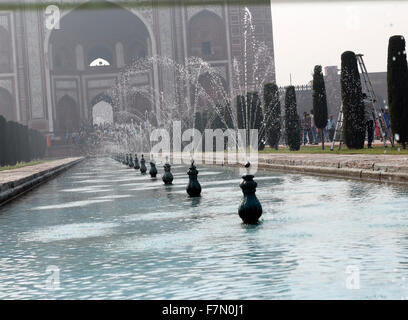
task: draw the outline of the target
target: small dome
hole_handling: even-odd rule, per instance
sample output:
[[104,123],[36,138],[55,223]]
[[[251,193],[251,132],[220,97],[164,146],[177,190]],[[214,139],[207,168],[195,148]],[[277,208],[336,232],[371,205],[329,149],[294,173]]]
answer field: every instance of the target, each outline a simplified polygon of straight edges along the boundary
[[90,67],[108,66],[110,66],[110,64],[107,60],[100,58],[99,58],[95,59],[95,60],[91,62]]

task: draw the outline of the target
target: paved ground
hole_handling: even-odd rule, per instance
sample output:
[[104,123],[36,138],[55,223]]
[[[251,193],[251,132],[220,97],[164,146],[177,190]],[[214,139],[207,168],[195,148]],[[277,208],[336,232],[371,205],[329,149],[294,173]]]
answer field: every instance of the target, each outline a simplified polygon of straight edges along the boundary
[[53,161],[45,162],[37,165],[24,167],[22,168],[10,170],[0,171],[0,185],[14,181],[16,181],[30,177],[30,176],[51,170],[62,165],[64,165],[80,159],[78,156],[74,158],[69,158],[61,159]]
[[259,157],[259,163],[263,162],[271,164],[287,165],[310,166],[317,166],[333,168],[348,168],[370,170],[380,170],[386,172],[395,172],[408,173],[408,156],[404,155],[359,155],[315,154],[261,154]]

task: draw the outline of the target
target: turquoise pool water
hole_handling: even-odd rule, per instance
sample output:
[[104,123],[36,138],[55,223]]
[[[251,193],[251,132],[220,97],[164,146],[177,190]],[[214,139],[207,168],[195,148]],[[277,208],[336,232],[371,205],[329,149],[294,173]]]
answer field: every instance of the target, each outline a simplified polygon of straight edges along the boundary
[[405,299],[408,295],[408,188],[342,180],[258,171],[255,179],[259,185],[257,194],[264,208],[263,222],[257,226],[244,226],[236,213],[242,194],[239,188],[240,179],[237,169],[199,167],[203,193],[201,199],[189,199],[185,191],[187,166],[173,166],[174,186],[164,187],[160,176],[155,181],[106,157],[84,162],[16,201],[0,209],[0,298],[31,299],[55,298],[60,299],[329,299]]

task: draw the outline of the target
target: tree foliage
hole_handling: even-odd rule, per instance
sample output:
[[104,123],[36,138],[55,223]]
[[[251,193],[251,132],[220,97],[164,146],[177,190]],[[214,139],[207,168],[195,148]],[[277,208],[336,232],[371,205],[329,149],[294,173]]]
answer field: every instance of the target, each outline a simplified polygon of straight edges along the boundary
[[270,146],[278,150],[280,138],[281,138],[281,106],[279,96],[279,90],[277,85],[273,83],[269,83],[264,85],[264,94],[265,126],[265,132],[266,138]]
[[342,54],[341,59],[342,66],[341,67],[341,85],[343,108],[343,114],[344,118],[343,127],[343,135],[345,143],[349,149],[364,149],[365,133],[365,116],[361,82],[360,75],[358,69],[356,56],[354,52],[348,51]]
[[391,37],[389,40],[388,53],[387,77],[388,95],[388,101],[390,113],[391,125],[393,134],[399,134],[399,141],[405,150],[408,139],[408,73],[406,49],[406,43],[404,37],[398,35]]
[[315,126],[319,129],[321,133],[322,149],[324,149],[324,129],[327,125],[328,119],[328,111],[326,91],[324,79],[322,71],[322,66],[318,65],[314,67],[313,84],[313,110],[314,120]]
[[[263,150],[265,146],[265,140],[264,119],[261,101],[258,92],[247,92],[246,97],[241,95],[237,96],[236,101],[237,114],[237,118],[238,129],[247,129],[245,130],[258,129],[258,149]],[[249,139],[248,135],[246,139]]]
[[286,141],[291,151],[296,151],[300,150],[301,143],[300,120],[297,110],[296,94],[294,86],[290,86],[286,88],[285,101],[285,127]]
[[44,157],[46,150],[46,144],[45,137],[39,132],[29,128],[16,122],[11,121],[7,121],[0,115],[0,166],[10,165],[14,165],[20,162],[27,162]]

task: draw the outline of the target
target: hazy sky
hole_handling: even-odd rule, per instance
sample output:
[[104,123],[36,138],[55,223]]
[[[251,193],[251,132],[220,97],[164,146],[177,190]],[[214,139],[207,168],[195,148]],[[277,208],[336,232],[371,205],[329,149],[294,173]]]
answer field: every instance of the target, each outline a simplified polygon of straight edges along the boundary
[[326,65],[341,65],[340,57],[344,51],[348,50],[364,54],[365,63],[369,72],[386,71],[388,39],[391,35],[400,34],[408,38],[408,1],[339,2],[327,3],[298,3],[288,4],[276,3],[272,3],[272,11],[277,79],[278,85],[289,85],[291,72],[292,76],[292,84],[307,84],[312,78],[313,67],[317,64]]

